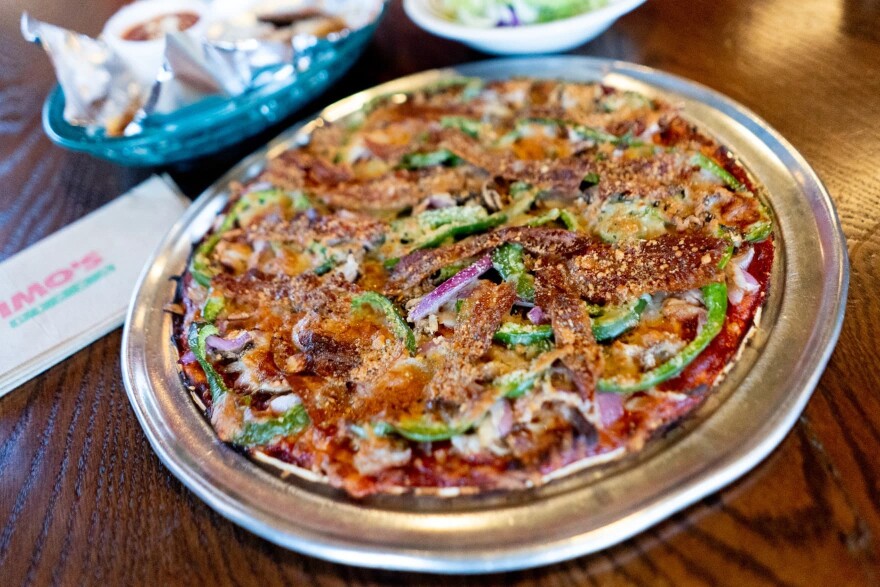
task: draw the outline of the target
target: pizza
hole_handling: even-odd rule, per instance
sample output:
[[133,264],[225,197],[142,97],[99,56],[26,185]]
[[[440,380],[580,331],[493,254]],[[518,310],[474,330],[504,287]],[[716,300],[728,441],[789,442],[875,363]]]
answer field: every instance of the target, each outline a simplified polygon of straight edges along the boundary
[[444,495],[534,487],[575,471],[631,455],[697,409],[714,391],[754,329],[768,290],[774,255],[773,222],[761,188],[731,152],[689,122],[678,106],[604,84],[532,79],[493,81],[456,77],[411,93],[381,96],[342,120],[313,122],[306,141],[270,159],[254,180],[231,186],[231,195],[208,234],[195,244],[171,306],[182,379],[220,439],[256,459],[362,497],[374,494],[410,492]]

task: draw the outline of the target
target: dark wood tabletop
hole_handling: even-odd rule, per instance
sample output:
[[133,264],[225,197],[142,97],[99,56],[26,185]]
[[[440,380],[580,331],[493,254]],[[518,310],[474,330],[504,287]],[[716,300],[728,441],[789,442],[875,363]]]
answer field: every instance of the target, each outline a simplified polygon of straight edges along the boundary
[[[125,396],[119,365],[121,330],[115,331],[0,399],[0,584],[119,585],[265,585],[504,584],[555,586],[586,584],[641,585],[717,584],[842,585],[880,584],[880,364],[876,333],[880,324],[880,2],[869,0],[651,0],[575,53],[628,60],[684,76],[725,93],[758,113],[793,143],[818,172],[833,196],[848,240],[851,276],[847,314],[838,346],[804,414],[782,444],[761,464],[735,483],[639,535],[603,552],[544,568],[487,577],[456,578],[367,570],[332,564],[281,549],[232,524],[208,508],[170,474],[153,453]],[[41,105],[55,78],[43,51],[22,41],[17,24],[21,11],[95,36],[121,1],[3,0],[0,17],[0,261],[125,192],[155,170],[125,168],[53,146],[41,130]],[[189,196],[195,196],[238,160],[300,117],[355,91],[419,70],[484,59],[484,55],[417,29],[395,1],[364,56],[335,88],[293,117],[231,151],[167,170]]]

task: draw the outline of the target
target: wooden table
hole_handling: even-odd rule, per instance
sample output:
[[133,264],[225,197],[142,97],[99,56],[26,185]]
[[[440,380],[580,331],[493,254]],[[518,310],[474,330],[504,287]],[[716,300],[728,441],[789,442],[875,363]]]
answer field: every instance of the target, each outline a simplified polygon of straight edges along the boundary
[[[880,580],[880,363],[874,333],[880,325],[880,3],[868,0],[651,0],[577,53],[626,59],[691,78],[731,96],[763,116],[804,154],[826,183],[838,207],[848,240],[852,268],[847,316],[838,347],[804,415],[780,447],[762,464],[736,483],[640,535],[605,552],[537,570],[480,578],[460,579],[364,570],[331,564],[282,550],[226,521],[195,498],[155,458],[126,399],[119,370],[119,329],[0,400],[0,584],[173,584],[260,585],[469,584],[571,585],[578,584],[878,584]],[[52,146],[40,127],[40,107],[54,79],[48,61],[38,48],[24,43],[17,31],[17,17],[25,7],[35,16],[95,35],[120,2],[95,0],[86,7],[62,0],[5,0],[0,11],[0,259],[6,258],[115,197],[148,175],[150,171],[123,168]],[[302,114],[356,91],[418,70],[482,59],[483,55],[417,30],[396,1],[365,56],[337,87]],[[196,195],[238,159],[295,120],[291,119],[234,151],[169,171],[189,195]]]

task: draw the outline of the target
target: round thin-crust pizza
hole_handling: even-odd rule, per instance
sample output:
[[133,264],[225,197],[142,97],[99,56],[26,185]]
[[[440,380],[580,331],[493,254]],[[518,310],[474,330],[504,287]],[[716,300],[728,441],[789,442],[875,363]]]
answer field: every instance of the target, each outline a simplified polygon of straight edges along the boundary
[[534,487],[566,472],[640,451],[648,440],[695,410],[716,387],[754,326],[768,288],[774,253],[772,220],[755,183],[728,150],[689,123],[674,105],[606,85],[527,79],[490,82],[458,77],[414,93],[383,96],[336,123],[318,120],[305,143],[270,160],[264,172],[246,185],[236,185],[211,231],[197,244],[179,284],[174,333],[183,380],[204,410],[219,438],[255,457],[343,489],[353,496],[410,491],[449,495],[459,492]]

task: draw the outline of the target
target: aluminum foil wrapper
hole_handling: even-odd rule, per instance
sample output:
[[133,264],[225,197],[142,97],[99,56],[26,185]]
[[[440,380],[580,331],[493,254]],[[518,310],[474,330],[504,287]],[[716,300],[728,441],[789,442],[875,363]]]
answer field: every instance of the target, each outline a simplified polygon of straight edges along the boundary
[[[134,72],[123,57],[110,46],[119,47],[119,42],[109,43],[30,18],[25,12],[22,17],[22,33],[27,40],[41,43],[51,59],[66,100],[64,116],[69,123],[97,130],[103,127],[108,135],[137,134],[152,115],[167,115],[210,96],[233,97],[268,83],[283,83],[310,67],[312,54],[321,37],[333,43],[353,30],[369,24],[381,13],[383,0],[214,0],[209,7],[211,16],[199,37],[184,31],[165,35],[163,62],[154,79],[144,78],[143,72]],[[149,4],[150,0],[142,0],[128,6],[128,10]]]
[[167,36],[163,68],[151,90],[150,97],[138,116],[139,120],[153,114],[169,114],[183,107],[197,102],[207,96],[216,95],[235,96],[245,91],[251,85],[251,77],[248,70],[207,44],[193,39],[181,33],[172,33]]
[[211,42],[206,40],[198,41],[182,33],[171,33],[166,38],[164,66],[151,90],[150,98],[138,114],[138,120],[153,114],[169,114],[211,95],[237,96],[252,88],[274,81],[281,81],[292,77],[295,71],[292,65],[294,54],[293,44],[261,41],[254,39],[235,44]]
[[65,94],[64,118],[73,125],[104,128],[109,135],[120,135],[144,104],[149,94],[149,89],[138,83],[119,57],[102,41],[33,19],[25,12],[21,20],[21,32],[27,40],[40,43],[48,54],[54,66],[58,80]]

